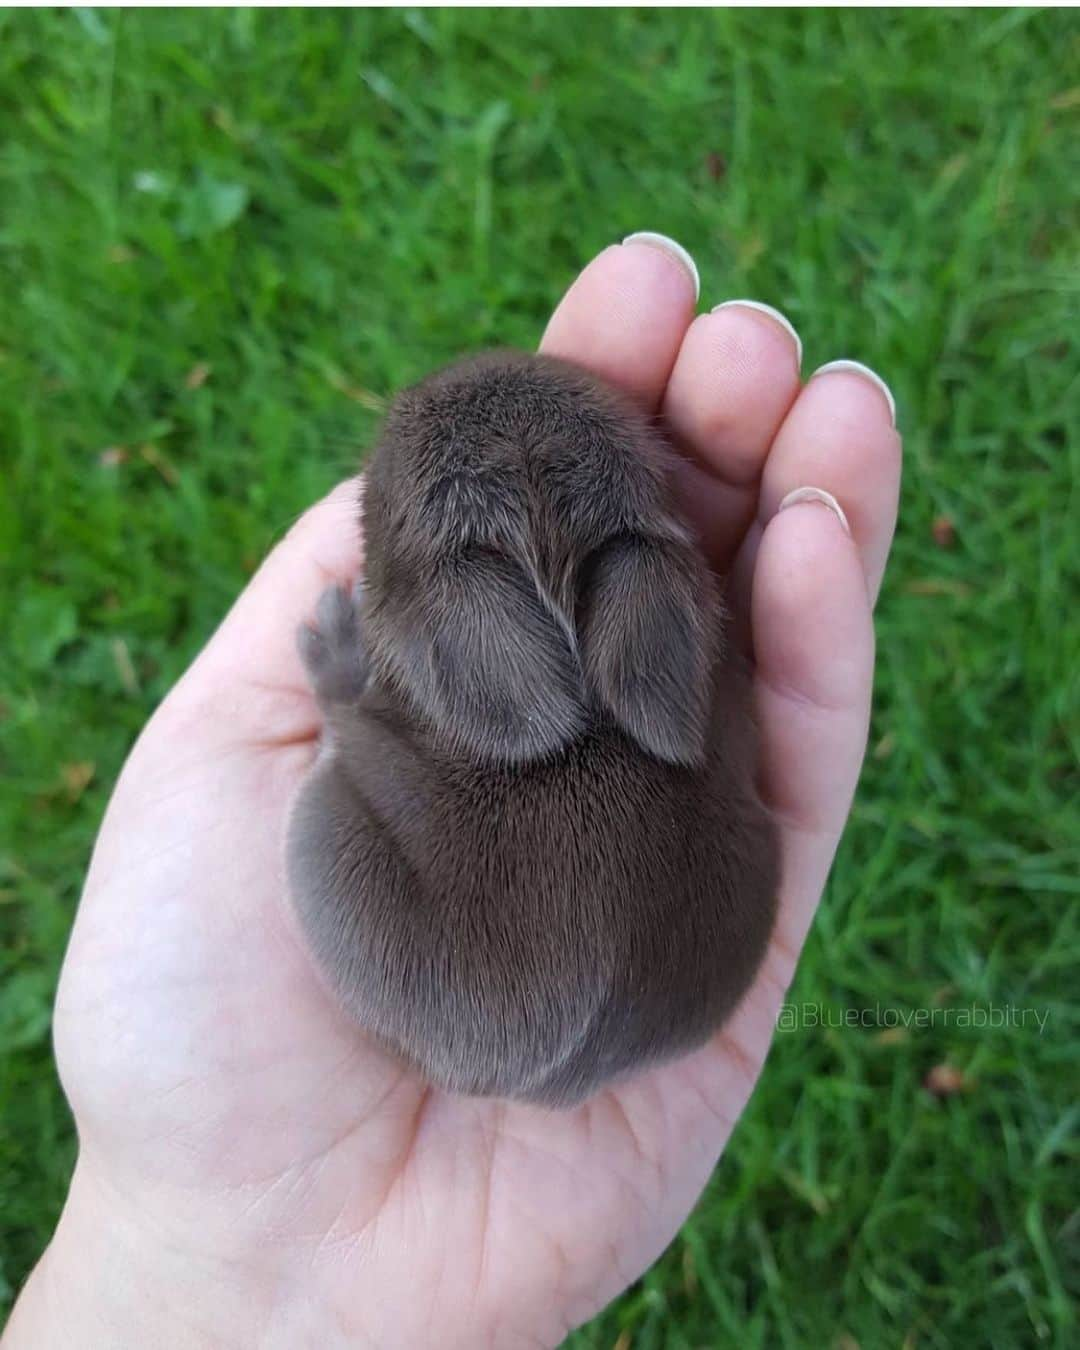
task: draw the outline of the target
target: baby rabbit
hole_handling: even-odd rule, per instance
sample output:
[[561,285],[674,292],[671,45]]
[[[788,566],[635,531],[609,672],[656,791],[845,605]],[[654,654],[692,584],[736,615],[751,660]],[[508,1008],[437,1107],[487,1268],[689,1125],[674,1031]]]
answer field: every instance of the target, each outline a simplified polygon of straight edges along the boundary
[[324,748],[293,810],[288,843],[289,888],[310,945],[343,1004],[367,1032],[442,1089],[571,1106],[615,1078],[699,1046],[729,1014],[757,972],[774,919],[778,864],[774,828],[753,787],[756,746],[744,666],[725,640],[726,618],[717,586],[670,497],[668,451],[653,424],[619,395],[569,363],[500,351],[459,362],[398,397],[366,474],[361,503],[367,574],[354,593],[332,588],[319,604],[316,627],[301,630],[301,651],[325,719]]

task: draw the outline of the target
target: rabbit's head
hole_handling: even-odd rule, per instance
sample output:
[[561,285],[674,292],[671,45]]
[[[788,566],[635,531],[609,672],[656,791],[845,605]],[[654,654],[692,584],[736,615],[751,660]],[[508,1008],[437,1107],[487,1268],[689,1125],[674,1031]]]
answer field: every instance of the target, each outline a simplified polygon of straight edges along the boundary
[[376,677],[395,690],[441,741],[485,762],[523,763],[561,750],[599,719],[610,719],[643,750],[666,762],[693,765],[703,756],[711,674],[723,623],[719,596],[699,549],[671,505],[669,452],[649,419],[583,371],[553,359],[499,351],[464,361],[406,391],[392,408],[366,477],[362,510],[366,544],[365,632]]

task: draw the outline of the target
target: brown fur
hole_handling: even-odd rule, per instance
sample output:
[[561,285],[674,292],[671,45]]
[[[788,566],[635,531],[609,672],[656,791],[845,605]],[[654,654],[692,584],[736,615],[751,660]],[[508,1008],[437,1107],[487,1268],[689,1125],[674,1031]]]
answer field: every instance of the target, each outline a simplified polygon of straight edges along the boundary
[[495,353],[458,363],[403,394],[392,409],[366,478],[362,509],[367,555],[365,583],[353,594],[330,590],[300,645],[326,720],[324,751],[299,796],[289,834],[289,872],[294,901],[313,950],[347,1008],[363,1027],[441,1088],[558,1105],[572,1105],[614,1078],[698,1046],[721,1024],[747,988],[762,958],[774,915],[777,866],[774,830],[754,791],[755,743],[744,664],[725,644],[725,614],[716,583],[671,501],[668,454],[654,426],[619,396],[568,363],[514,353]]

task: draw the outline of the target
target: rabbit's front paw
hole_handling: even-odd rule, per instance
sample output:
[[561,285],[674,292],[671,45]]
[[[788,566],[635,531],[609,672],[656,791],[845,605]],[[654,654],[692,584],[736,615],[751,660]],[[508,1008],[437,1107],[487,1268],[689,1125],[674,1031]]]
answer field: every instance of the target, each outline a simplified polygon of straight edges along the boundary
[[322,708],[354,701],[364,692],[368,676],[368,658],[363,636],[361,614],[363,589],[359,581],[351,591],[343,585],[330,586],[319,599],[314,624],[302,626],[298,634],[299,651],[318,700]]

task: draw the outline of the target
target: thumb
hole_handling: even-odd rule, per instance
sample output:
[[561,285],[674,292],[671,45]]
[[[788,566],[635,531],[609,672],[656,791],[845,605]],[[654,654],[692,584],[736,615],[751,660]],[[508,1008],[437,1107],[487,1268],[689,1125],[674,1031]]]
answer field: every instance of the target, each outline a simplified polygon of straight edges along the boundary
[[330,584],[353,581],[363,566],[360,521],[361,477],[345,480],[303,515],[269,554],[198,657],[168,697],[173,708],[197,709],[225,728],[231,740],[281,743],[315,736],[320,722],[296,646],[296,631],[313,615],[319,596]]

